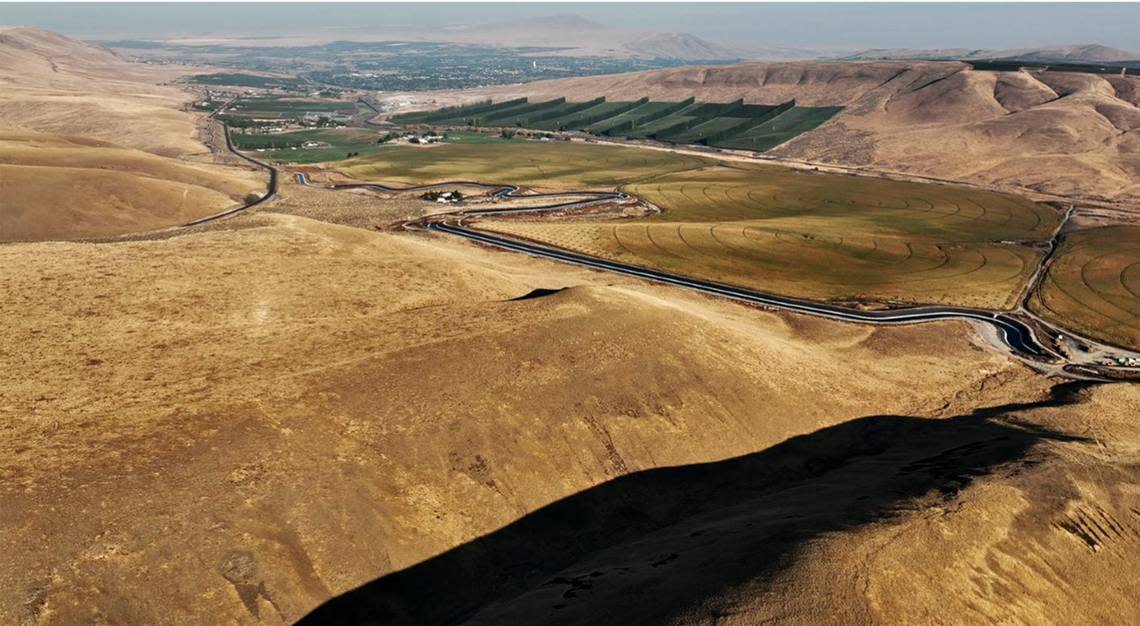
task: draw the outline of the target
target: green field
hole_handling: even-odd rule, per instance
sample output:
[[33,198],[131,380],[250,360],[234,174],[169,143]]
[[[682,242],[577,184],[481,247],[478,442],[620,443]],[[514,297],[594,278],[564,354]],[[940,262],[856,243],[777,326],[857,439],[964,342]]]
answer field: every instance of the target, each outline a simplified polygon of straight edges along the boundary
[[776,105],[745,104],[742,100],[725,103],[696,102],[691,99],[682,102],[610,101],[600,98],[591,101],[569,102],[562,98],[533,103],[524,97],[495,103],[486,102],[425,112],[419,112],[394,116],[393,121],[406,124],[428,124],[506,127],[522,127],[549,131],[576,130],[609,136],[656,140],[679,144],[692,143],[725,148],[766,151],[829,120],[840,111],[842,107],[799,107],[792,101]]
[[[768,291],[816,299],[895,301],[913,303],[939,303],[992,308],[1011,308],[1041,254],[1030,247],[1001,241],[1047,240],[1059,217],[1053,209],[1015,197],[952,186],[910,183],[796,171],[776,166],[687,164],[689,168],[623,185],[623,189],[654,203],[665,211],[656,217],[610,223],[553,221],[531,218],[482,222],[483,227],[606,258]],[[575,178],[599,180],[597,173],[577,172]],[[492,170],[502,163],[484,161],[483,167]]]
[[699,121],[694,116],[686,115],[682,112],[668,115],[637,126],[622,135],[633,138],[655,138],[658,133],[671,129],[681,124],[687,124]]
[[668,102],[646,102],[624,112],[591,124],[586,130],[594,134],[604,134],[610,130],[626,124],[633,124],[644,118],[651,117],[675,104]]
[[484,144],[501,145],[509,143],[513,140],[505,139],[498,133],[480,132],[466,132],[448,131],[447,134],[446,144]]
[[[231,136],[236,148],[246,151],[265,150],[259,156],[276,162],[300,164],[333,161],[348,158],[349,152],[358,153],[362,156],[382,151],[387,147],[376,142],[383,134],[376,131],[358,128],[323,128],[271,134],[247,134],[234,132]],[[328,145],[312,148],[304,148],[303,143],[312,141]]]
[[596,105],[562,115],[548,120],[536,122],[529,120],[524,121],[522,125],[547,130],[558,130],[564,128],[585,128],[593,124],[627,112],[640,104],[636,102],[602,102]]
[[717,117],[673,134],[665,135],[662,139],[675,143],[697,143],[736,127],[749,122],[751,118],[729,117]]
[[461,179],[549,188],[620,188],[655,204],[664,211],[653,217],[616,221],[553,221],[531,217],[478,222],[483,227],[594,255],[766,291],[816,299],[937,303],[990,308],[1012,308],[1042,253],[1030,246],[1007,242],[1048,240],[1060,217],[1054,209],[1016,197],[949,185],[925,184],[802,171],[764,164],[724,164],[711,159],[667,152],[584,143],[513,141],[490,144],[447,145],[426,149],[398,148],[343,163],[338,170],[363,180],[421,183]]
[[[376,141],[388,133],[362,128],[347,127],[343,128],[320,128],[270,134],[233,132],[231,136],[238,150],[255,153],[256,157],[284,164],[304,164],[340,161],[350,158],[361,158],[399,149],[410,149],[418,152],[439,147],[417,148],[399,147],[393,144],[380,144]],[[449,132],[446,139],[447,144],[472,145],[502,144],[508,141],[497,134],[470,132]],[[309,141],[319,142],[327,145],[306,149],[303,144]],[[357,153],[349,158],[349,153]]]
[[363,158],[352,159],[338,166],[338,170],[350,176],[364,180],[422,183],[460,179],[548,188],[608,188],[667,172],[708,165],[708,159],[666,152],[574,142],[542,142],[514,139],[488,143],[451,143],[425,148],[400,146]]
[[740,134],[715,141],[710,144],[722,148],[749,150],[760,152],[766,151],[822,124],[838,113],[841,107],[796,107]]
[[275,119],[283,121],[298,121],[308,113],[345,115],[350,116],[359,112],[360,105],[352,101],[306,98],[289,98],[257,96],[239,98],[227,107],[225,111],[217,115],[217,119],[234,127],[248,126],[256,119]]
[[1140,226],[1112,226],[1074,232],[1067,234],[1049,271],[1031,304],[1032,309],[1043,316],[1084,334],[1140,350]]
[[445,123],[453,125],[483,125],[510,115],[513,111],[517,112],[524,107],[531,106],[544,110],[564,105],[564,99],[537,103],[531,103],[525,98],[518,98],[494,103],[484,102],[458,107],[448,107],[432,111],[423,111],[399,115],[394,117],[394,121],[410,124],[426,124]]
[[216,73],[191,76],[189,80],[197,84],[210,85],[241,86],[240,87],[298,89],[303,87],[308,83],[301,79],[285,77],[271,77],[242,73]]

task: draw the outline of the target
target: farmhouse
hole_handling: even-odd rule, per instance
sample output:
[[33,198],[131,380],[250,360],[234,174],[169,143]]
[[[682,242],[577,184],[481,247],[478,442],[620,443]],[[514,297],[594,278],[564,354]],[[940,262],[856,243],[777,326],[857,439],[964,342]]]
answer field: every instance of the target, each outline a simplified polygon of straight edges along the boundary
[[421,197],[422,199],[431,202],[433,201],[442,204],[454,204],[460,202],[464,199],[464,195],[458,191],[448,191],[442,192],[430,191],[425,193]]

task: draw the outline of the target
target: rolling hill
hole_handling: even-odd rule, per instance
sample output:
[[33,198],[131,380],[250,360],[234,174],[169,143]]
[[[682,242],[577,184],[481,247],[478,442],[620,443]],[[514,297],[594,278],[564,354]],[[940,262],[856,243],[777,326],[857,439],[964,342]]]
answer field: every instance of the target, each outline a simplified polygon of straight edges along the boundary
[[629,99],[676,100],[691,96],[703,101],[728,102],[741,98],[750,103],[776,104],[793,99],[802,106],[844,106],[844,110],[824,125],[773,150],[779,156],[877,168],[1007,187],[1131,202],[1140,201],[1140,77],[1055,72],[1036,73],[980,71],[960,62],[901,61],[811,62],[751,63],[718,67],[692,67],[594,77],[571,78],[470,91],[432,94],[434,101],[528,96],[538,100],[582,92],[615,100]]
[[179,109],[190,95],[159,84],[179,75],[180,69],[128,63],[105,49],[34,28],[0,29],[0,166],[5,170],[1,187],[5,196],[5,210],[0,215],[0,241],[110,236],[178,224],[234,205],[265,186],[260,176],[247,170],[213,164],[209,151],[196,137],[196,117]]
[[[171,236],[101,243],[54,241],[155,228],[222,207],[264,183],[259,175],[214,164],[194,137],[194,117],[177,109],[185,94],[157,84],[182,70],[131,66],[100,49],[36,31],[8,30],[0,41],[0,237],[23,233],[0,247],[0,370],[9,373],[0,391],[0,624],[535,623],[1091,625],[1138,622],[1136,562],[1140,555],[1140,386],[1056,382],[995,349],[967,322],[873,327],[765,310],[661,285],[387,227],[429,209],[419,200],[282,183],[282,201],[258,212]],[[1136,82],[1083,75],[978,72],[958,63],[750,64],[562,81],[480,92],[603,93],[617,99],[686,97],[846,106],[843,116],[779,149],[786,154],[1126,197],[1135,192]],[[536,185],[553,175],[529,161]],[[642,150],[648,160],[692,157]]]
[[[1061,389],[980,342],[963,322],[884,329],[767,312],[660,286],[432,238],[337,226],[304,218],[260,212],[204,231],[161,240],[104,244],[36,243],[0,245],[0,307],[19,310],[0,329],[0,368],[26,373],[4,387],[0,413],[0,546],[8,565],[0,569],[0,622],[41,624],[108,623],[293,623],[315,610],[310,623],[547,623],[642,622],[938,623],[1085,624],[1109,614],[1134,616],[1135,580],[1119,576],[1140,553],[1136,532],[1136,386]],[[406,210],[365,195],[369,219],[390,219]],[[304,189],[308,211],[319,216],[318,190]]]
[[895,48],[863,50],[844,57],[844,60],[983,60],[996,59],[1034,63],[1101,63],[1140,62],[1140,54],[1098,44],[1077,44],[1077,45],[1014,49],[976,49],[962,48],[940,49],[905,49]]

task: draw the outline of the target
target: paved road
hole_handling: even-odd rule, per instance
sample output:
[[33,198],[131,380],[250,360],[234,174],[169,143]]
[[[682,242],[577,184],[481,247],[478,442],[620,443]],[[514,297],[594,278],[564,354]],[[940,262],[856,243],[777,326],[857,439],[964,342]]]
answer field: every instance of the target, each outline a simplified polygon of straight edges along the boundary
[[278,184],[278,170],[271,165],[257,160],[242,153],[233,145],[228,126],[222,124],[227,149],[240,158],[268,172],[269,176],[265,193],[255,199],[240,206],[194,220],[183,225],[183,227],[189,227],[225,218],[262,204],[274,198],[277,192]]
[[[473,229],[462,224],[465,217],[542,212],[579,208],[590,205],[627,200],[631,197],[622,192],[565,192],[542,194],[521,194],[518,186],[489,184],[471,181],[450,181],[441,183],[400,187],[371,183],[351,183],[327,185],[328,189],[364,188],[387,192],[409,192],[451,186],[477,186],[494,190],[492,195],[503,199],[578,196],[592,196],[592,199],[521,208],[463,210],[430,216],[407,224],[411,229],[423,229],[461,237],[498,248],[655,281],[709,294],[768,307],[859,323],[886,324],[903,324],[960,319],[968,319],[985,323],[995,328],[1005,344],[1016,352],[1035,359],[1053,360],[1058,357],[1040,343],[1028,325],[1008,315],[989,311],[954,307],[917,307],[891,310],[869,311],[775,295],[716,283],[576,253]],[[313,185],[302,172],[296,176],[300,184]]]
[[1038,342],[1032,330],[1025,324],[1007,315],[988,311],[951,307],[918,307],[890,310],[868,311],[775,295],[701,280],[548,247],[467,228],[461,222],[427,221],[421,226],[429,230],[462,237],[499,248],[687,288],[695,291],[774,308],[853,322],[880,324],[903,324],[960,319],[967,319],[983,322],[995,328],[1005,343],[1014,351],[1034,358],[1051,360],[1057,357]]
[[[602,203],[627,200],[631,197],[622,192],[565,192],[542,194],[523,194],[517,186],[491,184],[473,181],[448,181],[432,184],[397,187],[376,183],[346,183],[323,185],[327,189],[363,188],[386,192],[409,192],[459,186],[475,186],[491,190],[491,195],[499,198],[586,197],[590,199],[519,208],[462,210],[434,215],[405,224],[405,228],[426,230],[457,236],[502,249],[673,285],[708,294],[767,307],[852,322],[891,325],[963,319],[985,323],[993,327],[1006,345],[1016,353],[1037,360],[1054,361],[1060,358],[1038,341],[1032,329],[1020,320],[1002,313],[957,307],[917,307],[889,310],[869,311],[770,294],[693,278],[590,256],[477,230],[464,225],[463,220],[467,217],[562,210]],[[315,186],[303,172],[296,175],[299,184]]]

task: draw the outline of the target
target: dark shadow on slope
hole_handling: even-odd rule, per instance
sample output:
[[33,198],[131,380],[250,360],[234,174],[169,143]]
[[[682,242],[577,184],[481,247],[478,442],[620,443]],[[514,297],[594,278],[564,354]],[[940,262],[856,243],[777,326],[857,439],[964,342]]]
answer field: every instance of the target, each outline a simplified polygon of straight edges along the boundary
[[774,573],[792,563],[800,547],[815,537],[885,519],[901,509],[952,496],[975,478],[1012,462],[1032,462],[1032,447],[1042,440],[1073,440],[1067,436],[994,418],[1018,410],[1077,403],[1088,383],[1071,383],[1055,387],[1052,397],[1039,402],[992,407],[945,420],[886,415],[861,418],[788,440],[767,450],[719,462],[643,471],[621,477],[548,505],[492,533],[332,599],[301,620],[301,624],[453,624],[469,620],[482,623],[661,623],[734,585]]
[[513,302],[539,298],[556,294],[564,290],[565,288],[550,289],[546,288],[537,288],[523,295],[507,300]]

